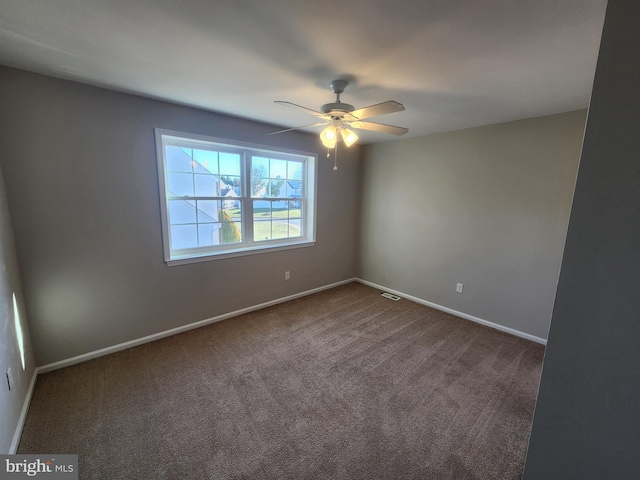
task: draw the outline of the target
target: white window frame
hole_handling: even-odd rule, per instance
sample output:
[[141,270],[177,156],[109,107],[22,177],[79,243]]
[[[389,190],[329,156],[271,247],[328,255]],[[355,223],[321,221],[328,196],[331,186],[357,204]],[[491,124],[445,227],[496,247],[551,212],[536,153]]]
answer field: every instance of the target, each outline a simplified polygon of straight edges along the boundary
[[[163,244],[164,260],[169,266],[270,252],[280,250],[313,246],[315,242],[317,155],[312,153],[260,145],[188,133],[156,128],[155,134]],[[241,168],[242,194],[239,198],[242,205],[242,243],[177,250],[172,249],[171,243],[167,165],[165,154],[165,146],[178,144],[191,148],[214,149],[241,151]],[[301,236],[292,238],[253,241],[253,200],[258,200],[251,195],[251,156],[267,156],[272,159],[293,160],[304,163],[302,186]],[[260,198],[261,200],[283,200],[276,198]],[[199,197],[182,197],[186,199]]]

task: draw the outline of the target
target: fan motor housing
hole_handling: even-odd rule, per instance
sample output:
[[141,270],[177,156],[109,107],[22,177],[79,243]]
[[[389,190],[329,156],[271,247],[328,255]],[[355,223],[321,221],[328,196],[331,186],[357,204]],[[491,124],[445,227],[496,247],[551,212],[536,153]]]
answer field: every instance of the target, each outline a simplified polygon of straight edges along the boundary
[[322,113],[331,115],[336,114],[344,114],[353,112],[356,108],[352,105],[340,102],[336,102],[334,103],[330,103],[322,105],[321,110]]

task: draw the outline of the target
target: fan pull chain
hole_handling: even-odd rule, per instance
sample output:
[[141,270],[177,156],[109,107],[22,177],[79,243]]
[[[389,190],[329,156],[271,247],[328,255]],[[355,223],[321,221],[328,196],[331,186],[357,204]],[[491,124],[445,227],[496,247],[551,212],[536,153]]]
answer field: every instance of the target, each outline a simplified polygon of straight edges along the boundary
[[[334,148],[334,165],[333,170],[337,170],[337,144]],[[326,157],[329,158],[330,158],[331,155],[330,150],[328,147]]]

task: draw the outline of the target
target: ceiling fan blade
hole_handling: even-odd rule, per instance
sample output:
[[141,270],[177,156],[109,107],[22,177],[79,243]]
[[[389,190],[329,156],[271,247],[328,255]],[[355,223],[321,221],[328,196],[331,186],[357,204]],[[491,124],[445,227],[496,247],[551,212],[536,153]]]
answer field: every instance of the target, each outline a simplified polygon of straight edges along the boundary
[[360,129],[383,133],[395,135],[402,135],[408,132],[408,128],[401,127],[383,124],[371,122],[363,121],[351,122],[351,126],[355,128]]
[[353,111],[350,115],[360,120],[385,114],[397,112],[404,111],[405,109],[403,105],[397,102],[393,101],[384,102],[366,107]]
[[316,123],[308,125],[291,128],[273,132],[267,133],[267,135],[273,135],[287,132],[295,130],[318,126],[326,125],[329,123],[327,122],[319,122],[321,123]]
[[285,101],[275,101],[273,102],[281,105],[288,106],[296,108],[301,109],[307,113],[308,113],[317,117],[320,118],[328,120],[331,118],[321,112],[313,110],[309,108],[289,102]]

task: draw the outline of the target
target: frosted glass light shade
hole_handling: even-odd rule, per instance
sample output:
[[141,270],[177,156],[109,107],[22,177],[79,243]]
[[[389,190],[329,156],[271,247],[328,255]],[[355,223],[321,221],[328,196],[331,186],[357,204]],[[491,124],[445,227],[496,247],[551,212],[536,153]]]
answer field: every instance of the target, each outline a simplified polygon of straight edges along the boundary
[[337,133],[336,128],[332,125],[330,125],[321,132],[320,137],[322,143],[326,148],[330,149],[335,147],[337,142]]
[[347,147],[349,147],[355,143],[358,139],[359,137],[352,131],[346,128],[342,128],[341,131],[342,138],[345,143]]

